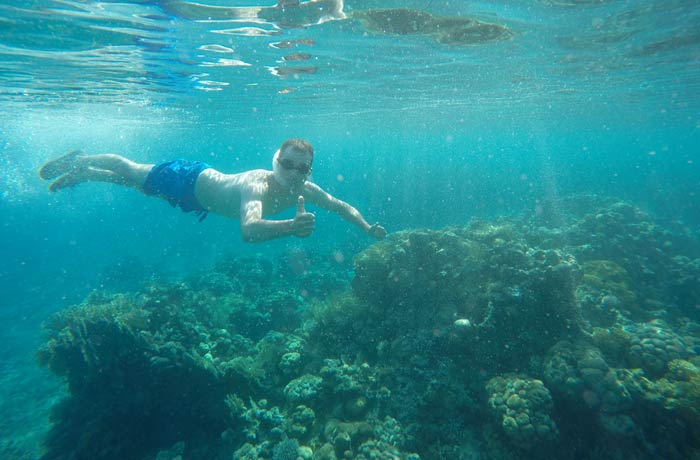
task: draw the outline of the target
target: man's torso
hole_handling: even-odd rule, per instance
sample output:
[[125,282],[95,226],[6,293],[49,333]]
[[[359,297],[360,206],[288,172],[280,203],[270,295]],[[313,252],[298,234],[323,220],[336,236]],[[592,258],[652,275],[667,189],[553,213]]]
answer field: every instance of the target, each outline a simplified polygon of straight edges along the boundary
[[262,201],[263,216],[273,215],[296,205],[298,197],[304,191],[291,191],[283,188],[274,181],[272,171],[264,170],[253,170],[235,174],[224,174],[212,168],[204,170],[199,176],[195,185],[195,196],[204,209],[231,218],[240,218],[241,200],[258,200]]

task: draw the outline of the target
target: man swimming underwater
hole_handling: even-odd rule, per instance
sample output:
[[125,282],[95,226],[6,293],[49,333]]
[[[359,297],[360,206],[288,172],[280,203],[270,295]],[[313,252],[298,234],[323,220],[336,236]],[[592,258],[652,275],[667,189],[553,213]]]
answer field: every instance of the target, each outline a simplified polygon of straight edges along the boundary
[[[210,212],[240,220],[242,239],[247,242],[258,242],[288,236],[309,237],[315,228],[315,214],[305,211],[305,202],[311,203],[333,212],[360,228],[371,237],[380,240],[386,236],[386,230],[378,224],[369,225],[359,211],[347,203],[334,197],[308,179],[312,171],[313,147],[306,141],[299,139],[288,139],[273,156],[273,171],[259,169],[233,174],[225,174],[210,167],[203,162],[176,160],[158,164],[140,164],[116,154],[103,154],[87,155],[80,151],[73,151],[46,163],[39,169],[39,176],[45,180],[53,180],[48,189],[53,192],[85,182],[105,182],[133,187],[145,194],[158,196],[187,212],[194,211],[202,219]],[[296,205],[297,211],[293,219],[281,220],[264,219]]]

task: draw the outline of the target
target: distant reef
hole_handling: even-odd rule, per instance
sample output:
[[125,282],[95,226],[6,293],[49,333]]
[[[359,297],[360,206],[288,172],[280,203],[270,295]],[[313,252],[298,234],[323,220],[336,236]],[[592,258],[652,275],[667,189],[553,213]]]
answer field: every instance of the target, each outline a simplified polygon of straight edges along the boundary
[[700,246],[697,233],[675,222],[660,222],[628,202],[598,196],[578,196],[545,203],[530,215],[486,221],[474,220],[464,227],[399,231],[359,253],[352,263],[295,250],[273,261],[259,257],[224,259],[212,269],[175,283],[152,283],[139,291],[123,293],[93,292],[82,304],[54,315],[45,325],[46,341],[38,352],[39,362],[67,381],[69,396],[55,405],[43,459],[226,460],[337,460],[672,459],[700,458]]

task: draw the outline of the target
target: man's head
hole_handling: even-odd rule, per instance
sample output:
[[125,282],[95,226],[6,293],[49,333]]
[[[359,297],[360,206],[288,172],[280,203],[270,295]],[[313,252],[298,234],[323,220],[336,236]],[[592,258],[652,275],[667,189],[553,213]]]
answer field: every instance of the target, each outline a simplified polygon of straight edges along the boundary
[[312,146],[307,141],[300,139],[289,139],[282,144],[280,148],[275,154],[273,161],[273,170],[275,179],[282,185],[286,187],[292,187],[302,185],[311,174],[314,150]]

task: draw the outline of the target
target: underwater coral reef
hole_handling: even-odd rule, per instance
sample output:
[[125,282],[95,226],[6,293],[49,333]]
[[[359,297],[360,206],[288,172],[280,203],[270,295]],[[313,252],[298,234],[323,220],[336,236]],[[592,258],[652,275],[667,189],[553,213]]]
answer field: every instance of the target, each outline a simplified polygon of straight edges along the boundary
[[355,256],[353,270],[321,255],[301,265],[261,258],[225,259],[212,269],[176,283],[153,283],[138,291],[121,293],[94,292],[79,306],[57,313],[46,324],[46,341],[38,353],[39,362],[66,380],[70,395],[54,407],[52,430],[46,442],[44,459],[261,460],[620,459],[683,459],[700,457],[700,235],[674,222],[660,222],[628,202],[592,196],[578,196],[545,205],[532,215],[489,221],[475,220],[463,227],[406,230],[391,235]]

